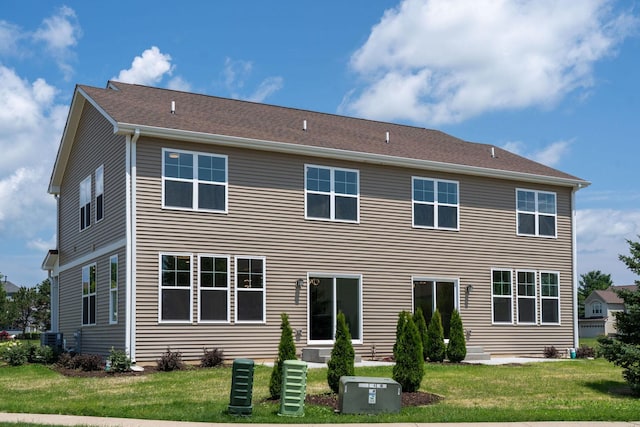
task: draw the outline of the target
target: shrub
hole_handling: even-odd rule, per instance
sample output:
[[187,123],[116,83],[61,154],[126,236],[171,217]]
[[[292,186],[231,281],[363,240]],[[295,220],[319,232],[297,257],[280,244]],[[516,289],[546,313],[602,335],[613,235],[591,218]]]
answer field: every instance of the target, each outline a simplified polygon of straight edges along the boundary
[[441,317],[438,309],[436,309],[429,324],[427,332],[427,357],[432,362],[441,362],[445,359],[446,349],[444,338],[444,334]]
[[399,323],[403,322],[402,326],[398,328],[401,332],[397,338],[396,363],[393,368],[393,379],[401,385],[403,392],[414,392],[418,390],[424,374],[424,367],[423,350],[421,341],[418,330],[411,316],[406,313],[403,316],[402,312],[399,317]]
[[331,352],[331,356],[328,362],[327,381],[329,386],[334,393],[338,393],[339,389],[339,380],[341,376],[352,376],[355,374],[354,359],[355,353],[351,341],[351,336],[346,321],[345,316],[343,312],[338,312],[334,346]]
[[222,350],[216,348],[212,350],[203,350],[204,353],[201,359],[200,363],[200,367],[207,368],[216,367],[222,365],[224,359],[224,355]]
[[39,361],[37,356],[37,352],[39,347],[31,343],[27,343],[26,346],[28,358],[28,362],[31,363],[38,363]]
[[448,360],[455,363],[463,361],[466,356],[466,344],[463,325],[461,318],[457,310],[453,310],[450,323],[450,333],[449,342],[446,351]]
[[596,354],[596,352],[594,348],[586,345],[582,345],[577,349],[576,350],[576,357],[579,358],[595,358]]
[[168,347],[166,352],[161,355],[160,359],[157,360],[157,369],[160,371],[168,371],[181,370],[185,368],[185,366],[182,360],[182,356],[181,352],[172,352],[169,347]]
[[41,346],[36,348],[35,357],[35,363],[51,364],[56,362],[57,358],[57,354],[51,346]]
[[103,365],[102,360],[102,356],[95,354],[78,354],[74,356],[76,366],[83,371],[97,371],[102,369]]
[[124,350],[117,350],[112,347],[109,355],[108,360],[109,370],[113,372],[126,372],[130,370],[131,366],[131,361]]
[[57,365],[67,369],[76,369],[78,368],[77,361],[74,356],[73,354],[66,352],[61,354],[60,354],[56,363]]
[[544,349],[543,353],[545,358],[558,358],[560,354],[558,350],[553,346],[545,346]]
[[296,350],[293,338],[293,332],[289,322],[288,315],[285,313],[281,313],[281,335],[278,350],[278,356],[274,363],[274,366],[271,374],[269,386],[269,391],[271,398],[276,399],[280,397],[281,393],[283,364],[285,360],[296,360]]
[[406,318],[408,317],[408,313],[405,311],[401,311],[398,316],[398,319],[396,329],[396,340],[393,347],[393,352],[394,360],[398,360],[398,350],[399,340],[403,333],[406,322]]
[[418,307],[415,312],[413,318],[415,324],[418,330],[418,332],[423,348],[423,360],[427,360],[427,344],[428,338],[426,321],[424,317],[422,309]]
[[27,363],[28,359],[28,347],[20,343],[16,343],[5,347],[3,354],[3,358],[9,365],[14,366],[19,366]]
[[6,341],[11,339],[11,335],[5,330],[1,331],[0,332],[0,341]]

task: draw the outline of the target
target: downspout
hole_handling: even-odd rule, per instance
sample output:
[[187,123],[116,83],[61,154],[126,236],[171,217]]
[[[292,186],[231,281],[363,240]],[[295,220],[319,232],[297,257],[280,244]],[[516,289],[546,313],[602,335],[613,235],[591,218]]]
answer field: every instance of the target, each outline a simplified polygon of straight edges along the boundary
[[581,187],[580,183],[577,187],[572,188],[571,198],[572,214],[572,222],[571,226],[572,234],[572,259],[573,269],[572,273],[573,287],[573,326],[574,332],[573,347],[578,349],[579,345],[578,303],[578,285],[577,262],[577,226],[576,222],[577,218],[576,211],[576,193]]
[[135,266],[136,258],[136,238],[135,219],[136,205],[135,201],[136,193],[136,144],[140,134],[139,129],[135,129],[132,135],[126,135],[126,292],[125,303],[126,307],[125,334],[125,351],[130,356],[131,361],[135,363],[135,320],[136,316],[135,305],[136,270]]

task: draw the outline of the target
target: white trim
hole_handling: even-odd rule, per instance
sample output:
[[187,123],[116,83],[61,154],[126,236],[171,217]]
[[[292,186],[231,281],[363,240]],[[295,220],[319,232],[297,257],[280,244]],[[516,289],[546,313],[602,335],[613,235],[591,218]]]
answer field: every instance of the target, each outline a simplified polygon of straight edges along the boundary
[[578,313],[578,290],[577,255],[577,226],[576,219],[577,221],[576,204],[576,189],[572,189],[571,196],[571,204],[572,210],[571,225],[572,259],[572,281],[573,313],[573,321],[574,335],[573,339],[574,343],[574,348],[579,348],[579,336]]
[[412,287],[411,296],[412,299],[411,304],[411,310],[413,314],[415,311],[415,298],[414,287],[415,281],[423,281],[432,282],[433,289],[432,287],[434,297],[432,309],[434,313],[437,306],[437,302],[435,297],[436,293],[435,287],[437,282],[453,283],[454,287],[454,309],[460,312],[460,278],[452,278],[433,276],[422,276],[424,275],[417,276],[411,275],[411,282]]
[[[304,184],[305,194],[304,198],[305,208],[305,219],[311,220],[337,222],[352,223],[360,223],[360,170],[354,169],[319,165],[313,164],[304,164]],[[313,190],[308,190],[307,185],[307,175],[309,168],[324,169],[329,170],[330,176],[330,192]],[[330,201],[329,214],[329,218],[319,217],[313,217],[308,215],[307,194],[315,194],[328,196]],[[351,194],[337,193],[335,189],[335,175],[336,171],[352,172],[356,174],[356,195]],[[335,217],[336,205],[335,200],[337,196],[339,197],[352,198],[356,200],[356,220],[344,219],[338,219]]]
[[[495,267],[491,269],[490,283],[491,313],[491,325],[502,326],[514,325],[515,320],[514,318],[513,299],[514,295],[513,289],[514,277],[513,268],[503,268]],[[510,311],[510,315],[511,321],[507,322],[496,322],[494,315],[494,298],[507,298],[503,295],[494,296],[493,279],[493,275],[495,271],[507,272],[508,271],[510,275],[510,305],[509,303]]]
[[[234,323],[239,324],[266,324],[267,315],[266,310],[267,275],[266,256],[261,256],[239,255],[234,257],[234,296],[235,300]],[[262,288],[250,288],[246,289],[238,287],[238,259],[258,260],[262,260],[263,264],[262,266],[263,284]],[[262,310],[263,316],[262,320],[252,321],[238,320],[238,304],[239,300],[238,296],[238,292],[262,292],[263,296],[262,303]]]
[[[118,255],[116,254],[109,257],[109,279],[108,283],[109,299],[109,305],[108,312],[109,324],[113,325],[118,324],[119,302],[119,268]],[[115,260],[116,271],[115,278],[116,285],[115,289],[111,287],[113,278],[112,276],[113,272],[113,266]],[[115,294],[115,321],[113,314],[114,292]]]
[[[193,253],[173,252],[159,252],[158,257],[158,324],[189,324],[193,323],[193,273],[194,269],[193,264]],[[189,285],[188,289],[189,295],[189,320],[162,320],[162,293],[163,289],[172,289],[187,290],[187,287],[180,287],[176,286],[163,288],[162,281],[162,260],[163,256],[185,257],[189,257]],[[176,263],[176,269],[177,267],[177,261]]]
[[[532,269],[516,269],[514,277],[515,289],[514,295],[515,297],[515,324],[520,325],[538,325],[538,284],[537,271]],[[519,298],[526,299],[534,299],[534,320],[531,322],[521,322],[519,318]],[[519,273],[533,273],[533,280],[532,284],[534,289],[534,296],[529,296],[523,295],[522,297],[519,293]]]
[[[552,239],[556,239],[558,235],[558,223],[557,218],[558,214],[557,212],[558,198],[556,192],[520,188],[516,188],[516,232],[516,236],[536,237]],[[518,192],[530,192],[534,194],[535,211],[520,211],[518,204]],[[554,208],[555,214],[540,213],[539,208],[539,194],[553,194],[555,201]],[[519,228],[519,214],[521,213],[534,216],[534,234],[526,233],[520,233]],[[539,229],[539,219],[541,216],[554,218],[554,235],[541,235]]]
[[91,260],[95,259],[116,251],[118,249],[126,246],[126,238],[124,238],[105,246],[100,248],[87,254],[59,267],[59,273],[75,267],[85,264]]
[[[231,280],[230,259],[230,255],[225,255],[202,253],[204,254],[198,254],[197,277],[198,286],[197,284],[198,300],[198,323],[209,324],[230,324],[231,298],[231,290],[230,285]],[[201,273],[202,275],[201,260],[203,257],[214,258],[214,269],[215,267],[215,258],[221,258],[226,259],[227,269],[227,284],[226,288],[213,288],[211,289],[205,288],[205,292],[218,291],[226,290],[227,295],[226,302],[226,320],[202,320],[202,307],[201,309],[203,287],[201,285]]]
[[[422,229],[430,229],[452,231],[460,231],[460,185],[459,181],[433,178],[418,176],[412,176],[411,181],[411,196],[412,204],[411,208],[412,220],[412,227]],[[414,187],[416,180],[427,181],[433,182],[434,188],[434,202],[416,201],[414,197]],[[416,204],[433,206],[434,212],[434,226],[418,225],[415,224],[415,206]],[[438,189],[437,187],[439,182],[456,184],[457,194],[456,192],[457,204],[443,203],[438,201]],[[456,208],[456,227],[454,228],[439,226],[438,209],[439,206],[454,207]]]
[[[541,307],[540,312],[540,325],[561,325],[561,280],[559,271],[547,270],[540,270],[539,274],[540,298],[540,303]],[[543,296],[542,289],[542,274],[552,274],[557,276],[557,297]],[[557,310],[558,322],[543,322],[543,299],[552,300],[557,300]]]
[[[337,286],[337,279],[358,279],[358,311],[360,331],[360,338],[351,340],[352,344],[363,344],[364,340],[363,305],[363,274],[314,272],[308,272],[306,281],[307,285],[307,330],[309,331],[307,335],[307,344],[312,345],[326,345],[335,343],[335,336],[337,312],[337,299],[335,298]],[[310,278],[312,277],[333,279],[332,312],[332,333],[333,339],[329,340],[311,340],[311,298],[310,293],[311,289]]]
[[[170,210],[192,211],[217,213],[224,214],[228,213],[228,194],[229,190],[228,183],[228,156],[221,154],[194,151],[179,149],[175,149],[163,147],[161,163],[162,171],[162,208]],[[191,179],[183,178],[165,177],[165,152],[175,152],[192,156],[192,163],[193,173]],[[166,181],[183,182],[192,184],[192,208],[186,207],[169,206],[165,204],[165,185]],[[225,175],[224,182],[212,181],[206,181],[200,180],[198,175],[199,171],[199,156],[206,156],[224,159],[225,165]],[[199,197],[198,192],[200,183],[209,185],[222,186],[225,192],[224,209],[207,209],[198,207],[198,203]]]

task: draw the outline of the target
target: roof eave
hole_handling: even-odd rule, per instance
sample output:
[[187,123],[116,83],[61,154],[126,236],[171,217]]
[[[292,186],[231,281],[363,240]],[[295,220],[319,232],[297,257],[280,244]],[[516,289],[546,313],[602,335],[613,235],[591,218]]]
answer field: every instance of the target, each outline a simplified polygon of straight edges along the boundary
[[496,169],[417,159],[346,150],[248,138],[149,126],[126,123],[115,123],[114,128],[117,134],[130,134],[139,129],[141,136],[147,136],[185,141],[223,145],[240,148],[248,148],[276,152],[355,161],[392,166],[408,167],[477,176],[515,180],[541,184],[554,185],[579,189],[589,186],[590,182],[579,179],[557,177]]

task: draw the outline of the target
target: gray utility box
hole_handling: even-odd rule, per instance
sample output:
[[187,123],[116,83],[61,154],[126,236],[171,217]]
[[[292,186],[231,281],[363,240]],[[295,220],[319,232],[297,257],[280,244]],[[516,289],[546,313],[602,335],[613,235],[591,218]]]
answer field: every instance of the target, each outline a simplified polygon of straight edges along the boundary
[[401,407],[401,387],[399,383],[389,378],[348,376],[342,376],[339,385],[338,408],[339,412],[345,414],[357,414],[396,413],[400,411]]

